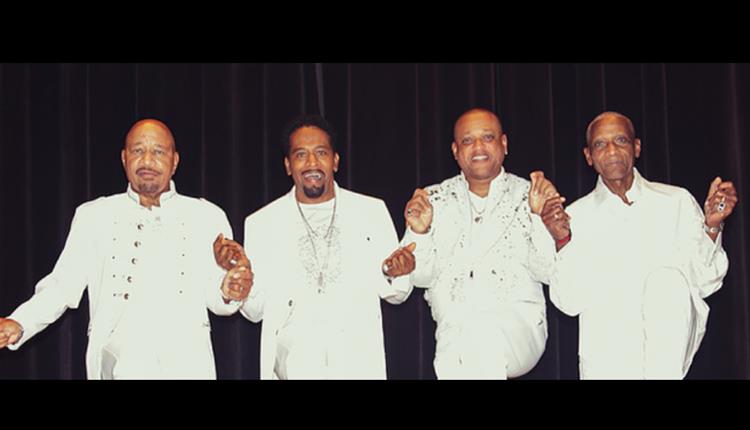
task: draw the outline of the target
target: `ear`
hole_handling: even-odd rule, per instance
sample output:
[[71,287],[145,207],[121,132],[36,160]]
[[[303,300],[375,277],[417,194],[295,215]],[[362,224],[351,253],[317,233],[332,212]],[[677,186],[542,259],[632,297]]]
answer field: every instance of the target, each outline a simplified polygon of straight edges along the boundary
[[334,160],[333,169],[334,173],[338,171],[340,158],[338,152],[334,153],[334,157],[333,162]]
[[176,172],[180,159],[179,153],[175,151],[174,156],[173,164],[172,169],[172,174],[173,176]]
[[125,167],[126,169],[126,160],[125,162],[126,150],[124,149],[122,149],[121,154],[121,161],[124,169]]
[[592,159],[590,150],[588,146],[587,146],[583,148],[583,152],[587,163],[589,166],[593,166],[593,159]]
[[639,158],[641,150],[641,143],[640,139],[636,138],[634,141],[634,155],[636,159]]
[[504,155],[508,155],[508,142],[507,135],[505,134],[503,134],[501,138],[501,145],[503,146],[504,150]]
[[284,159],[284,163],[287,175],[289,176],[293,175],[292,174],[290,167],[290,162],[287,156]]
[[456,143],[454,142],[452,142],[451,147],[452,152],[455,160],[456,158],[457,160],[457,153],[458,147]]

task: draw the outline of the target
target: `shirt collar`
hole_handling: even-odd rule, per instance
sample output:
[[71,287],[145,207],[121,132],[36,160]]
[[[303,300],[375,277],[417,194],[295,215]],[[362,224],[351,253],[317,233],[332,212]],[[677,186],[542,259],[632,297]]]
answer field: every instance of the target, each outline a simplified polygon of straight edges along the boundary
[[[169,189],[161,194],[159,200],[160,206],[164,206],[173,196],[177,194],[175,184],[173,180],[170,180]],[[127,190],[127,194],[130,199],[139,205],[140,205],[140,195],[133,190],[132,186],[128,182]]]
[[[499,174],[491,181],[490,186],[489,192],[487,197],[493,199],[497,196],[502,195],[509,188],[509,184],[507,180],[508,176],[504,168],[501,165],[501,170]],[[460,175],[463,182],[469,192],[469,184],[462,170]]]
[[[599,205],[609,200],[622,201],[619,196],[610,191],[604,182],[599,174],[594,193],[595,202]],[[643,178],[635,167],[633,167],[634,179],[629,190],[625,194],[628,200],[634,203],[639,201],[643,193],[644,180]]]

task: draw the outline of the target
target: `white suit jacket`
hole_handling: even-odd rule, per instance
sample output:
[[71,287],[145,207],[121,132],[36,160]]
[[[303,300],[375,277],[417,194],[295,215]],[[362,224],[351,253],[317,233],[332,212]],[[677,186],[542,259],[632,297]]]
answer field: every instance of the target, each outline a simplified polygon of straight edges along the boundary
[[688,282],[695,316],[683,370],[683,377],[687,372],[705,332],[709,309],[704,299],[719,289],[728,269],[728,258],[721,244],[721,233],[714,243],[703,230],[704,214],[694,197],[683,188],[646,180],[635,170],[635,181],[626,195],[633,204],[629,206],[607,188],[600,176],[594,190],[570,205],[566,210],[571,216],[571,240],[556,256],[550,284],[550,298],[557,307],[568,315],[579,316],[579,364],[582,379],[618,379],[643,378],[643,346],[642,299],[644,282],[652,271],[661,267],[677,268]]
[[84,290],[88,287],[90,318],[88,330],[89,341],[86,355],[87,375],[89,379],[101,379],[101,351],[133,297],[145,283],[163,287],[159,294],[166,299],[162,304],[164,319],[155,330],[161,337],[164,351],[158,351],[161,361],[175,364],[174,373],[168,367],[164,378],[216,378],[207,307],[216,314],[227,315],[237,311],[238,305],[225,305],[221,297],[220,287],[224,272],[214,261],[212,243],[219,232],[231,238],[231,228],[223,211],[210,202],[177,194],[173,181],[169,191],[161,196],[160,207],[155,207],[167,238],[159,247],[170,246],[172,251],[159,256],[158,266],[161,270],[139,270],[150,246],[157,246],[143,236],[144,219],[153,218],[154,214],[139,204],[139,196],[128,187],[128,192],[100,198],[84,203],[77,208],[65,246],[52,272],[37,283],[34,295],[9,316],[24,327],[24,336],[9,349],[17,349],[58,318],[69,308],[77,308]]
[[[342,313],[345,323],[338,328],[350,342],[347,353],[357,365],[350,377],[358,379],[384,379],[386,375],[384,344],[380,298],[397,305],[407,299],[411,291],[407,276],[396,278],[390,285],[382,273],[382,263],[398,246],[396,232],[386,206],[382,200],[349,191],[335,184],[337,203],[335,226],[341,230],[342,272],[339,285],[343,286],[335,296],[336,308]],[[291,191],[246,218],[244,245],[255,276],[250,296],[241,309],[241,313],[252,322],[263,321],[261,338],[260,379],[275,379],[274,367],[279,330],[293,313],[299,296],[309,294],[305,270],[298,256],[298,240],[307,233],[296,204],[294,186]]]

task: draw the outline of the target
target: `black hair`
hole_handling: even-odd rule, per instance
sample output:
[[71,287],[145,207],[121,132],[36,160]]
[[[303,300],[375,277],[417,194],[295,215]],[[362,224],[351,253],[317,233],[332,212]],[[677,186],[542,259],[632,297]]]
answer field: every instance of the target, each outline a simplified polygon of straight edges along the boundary
[[318,115],[300,115],[290,121],[283,127],[281,137],[281,147],[285,156],[288,157],[291,147],[291,143],[290,141],[291,135],[299,129],[305,127],[317,127],[328,135],[331,147],[334,153],[337,153],[336,144],[337,137],[336,132],[332,125],[324,118]]

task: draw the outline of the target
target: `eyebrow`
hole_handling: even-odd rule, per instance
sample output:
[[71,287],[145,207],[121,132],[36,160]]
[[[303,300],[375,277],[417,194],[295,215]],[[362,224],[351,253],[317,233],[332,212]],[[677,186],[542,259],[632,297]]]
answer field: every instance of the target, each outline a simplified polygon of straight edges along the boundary
[[332,149],[325,145],[321,144],[316,146],[311,149],[306,148],[304,147],[300,147],[291,151],[292,153],[296,153],[302,151],[306,151],[310,150],[314,151],[316,150],[323,149],[328,151],[332,150]]
[[[138,142],[132,142],[129,146],[130,150],[131,149],[137,148],[137,147],[146,145],[146,142],[140,141],[136,141]],[[172,147],[172,145],[159,143],[154,145],[157,149],[168,149]]]
[[[483,132],[496,133],[496,131],[492,129],[480,129],[480,132]],[[472,132],[467,132],[462,135],[462,137],[464,137],[471,136]]]

